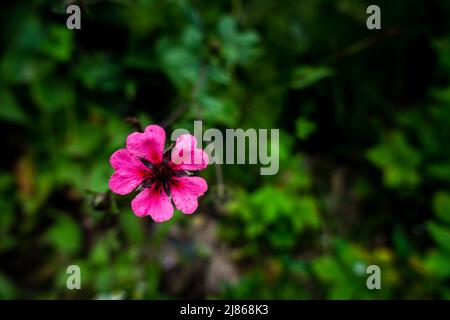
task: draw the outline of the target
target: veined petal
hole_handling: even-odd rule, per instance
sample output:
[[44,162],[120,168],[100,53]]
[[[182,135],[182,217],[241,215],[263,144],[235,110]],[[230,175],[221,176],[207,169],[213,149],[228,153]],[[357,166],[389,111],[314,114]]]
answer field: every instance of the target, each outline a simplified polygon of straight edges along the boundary
[[197,198],[205,193],[208,187],[206,182],[203,178],[199,177],[187,177],[181,177],[173,178],[170,184],[171,195],[177,209],[181,211],[186,214],[191,214],[196,210],[198,206],[198,202]]
[[172,150],[171,156],[171,160],[174,165],[176,170],[201,170],[207,167],[208,163],[208,158],[207,154],[202,150],[204,149],[197,148],[197,141],[195,136],[188,134],[184,134],[177,138],[175,147]]
[[142,191],[133,199],[131,203],[132,209],[137,217],[142,217],[148,215],[150,215],[154,221],[161,222],[169,220],[173,215],[174,208],[169,198],[162,188],[158,187],[154,183],[150,188],[146,188]]
[[119,169],[112,175],[109,181],[109,186],[111,190],[115,193],[122,195],[128,194],[140,185],[144,180],[146,176],[145,172],[140,172],[137,170],[133,170]]
[[149,161],[154,164],[161,162],[163,157],[166,136],[165,132],[163,128],[157,125],[151,125],[146,127],[144,133],[136,132],[132,133],[127,137],[126,146],[129,151],[137,158],[143,158]]
[[130,153],[127,149],[123,148],[116,151],[111,155],[110,159],[110,163],[113,168],[117,170],[121,169],[132,170],[134,169],[147,171],[149,169],[143,165],[141,161],[140,161]]

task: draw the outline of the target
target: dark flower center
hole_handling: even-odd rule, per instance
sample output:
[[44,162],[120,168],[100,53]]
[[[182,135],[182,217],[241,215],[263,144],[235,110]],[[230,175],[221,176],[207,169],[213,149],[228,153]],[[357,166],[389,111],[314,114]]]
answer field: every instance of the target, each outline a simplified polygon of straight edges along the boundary
[[149,161],[144,159],[140,159],[143,164],[150,169],[151,169],[151,173],[148,179],[147,179],[142,183],[141,187],[147,188],[155,184],[157,189],[161,188],[165,191],[168,196],[170,196],[169,184],[173,176],[174,177],[179,177],[184,176],[190,174],[186,171],[174,170],[168,158],[166,153],[163,160],[159,163],[154,164]]
[[165,163],[165,161],[160,162],[162,163],[154,164],[152,167],[152,171],[151,178],[156,181],[163,183],[168,182],[170,179],[174,174],[174,172],[168,163]]

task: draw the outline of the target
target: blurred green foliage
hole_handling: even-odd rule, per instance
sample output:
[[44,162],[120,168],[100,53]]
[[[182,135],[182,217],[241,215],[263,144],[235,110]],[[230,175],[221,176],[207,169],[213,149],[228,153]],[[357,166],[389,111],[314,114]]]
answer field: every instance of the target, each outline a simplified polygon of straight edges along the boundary
[[[378,1],[382,11],[382,30],[372,32],[365,27],[367,0],[314,0],[188,1],[184,0],[76,1],[82,8],[82,30],[69,31],[66,27],[65,1],[35,0],[31,1],[3,1],[0,5],[0,121],[3,146],[0,166],[0,298],[68,298],[129,299],[188,298],[377,299],[450,298],[450,37],[450,5],[448,1]],[[203,174],[209,183],[209,191],[200,201],[198,212],[188,217],[176,212],[173,220],[160,225],[134,216],[129,206],[133,196],[115,196],[108,191],[110,153],[123,146],[127,135],[141,126],[159,122],[170,131],[179,127],[192,130],[194,120],[203,120],[203,128],[280,128],[280,172],[275,176],[260,176],[258,166],[240,165],[210,166]],[[66,268],[75,263],[82,269],[82,291],[66,289]],[[374,263],[382,269],[382,290],[368,290],[366,267]]]

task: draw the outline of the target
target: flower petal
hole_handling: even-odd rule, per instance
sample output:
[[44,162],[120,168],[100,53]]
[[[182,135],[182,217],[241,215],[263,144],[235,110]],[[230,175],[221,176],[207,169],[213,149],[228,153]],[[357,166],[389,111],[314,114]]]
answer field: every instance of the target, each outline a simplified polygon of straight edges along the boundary
[[135,157],[139,158],[143,158],[149,161],[154,164],[161,162],[163,156],[166,137],[165,132],[163,128],[157,125],[151,125],[146,127],[144,133],[136,132],[130,134],[127,138],[126,144],[127,148]]
[[112,191],[117,194],[124,195],[129,193],[139,186],[143,182],[146,177],[145,172],[140,172],[137,170],[133,170],[119,169],[112,175],[109,181],[109,186]]
[[188,177],[184,177],[174,178],[171,183],[170,187],[172,198],[175,204],[176,208],[186,214],[190,214],[194,212],[198,207],[198,203],[197,198],[205,193],[208,187],[206,182],[203,178],[194,176]]
[[123,148],[116,151],[111,155],[110,159],[110,163],[113,168],[117,170],[122,169],[126,169],[130,170],[134,168],[138,169],[139,170],[148,170],[148,168],[143,165],[141,161],[140,161],[130,153],[127,149]]
[[196,138],[192,135],[188,134],[184,134],[177,138],[175,147],[172,149],[171,158],[172,161],[175,166],[175,170],[201,170],[207,167],[208,163],[208,157],[206,153],[201,148],[197,148],[197,142]]
[[158,222],[162,222],[170,219],[173,215],[174,208],[169,198],[162,188],[156,186],[154,183],[150,188],[146,188],[142,191],[132,200],[131,205],[134,212],[136,216],[141,217],[148,215],[152,217],[154,221]]

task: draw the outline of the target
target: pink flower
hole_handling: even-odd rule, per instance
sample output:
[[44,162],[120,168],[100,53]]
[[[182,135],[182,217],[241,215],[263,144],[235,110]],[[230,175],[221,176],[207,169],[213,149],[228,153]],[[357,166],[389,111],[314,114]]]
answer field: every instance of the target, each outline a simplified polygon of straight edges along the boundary
[[122,195],[128,194],[137,188],[141,192],[131,201],[131,206],[135,214],[139,217],[150,215],[156,223],[168,220],[172,217],[174,209],[171,200],[179,210],[186,214],[191,214],[198,208],[197,198],[205,193],[207,189],[207,183],[202,177],[192,176],[191,171],[200,171],[208,166],[208,156],[202,149],[198,148],[196,138],[188,134],[182,135],[177,139],[174,147],[170,150],[164,151],[166,136],[164,129],[157,125],[151,125],[146,127],[143,133],[137,132],[131,133],[126,139],[126,148],[120,149],[111,155],[110,164],[116,170],[109,180],[109,188],[115,193]]

